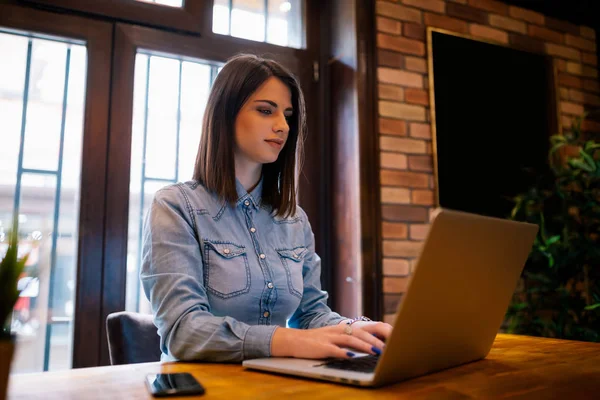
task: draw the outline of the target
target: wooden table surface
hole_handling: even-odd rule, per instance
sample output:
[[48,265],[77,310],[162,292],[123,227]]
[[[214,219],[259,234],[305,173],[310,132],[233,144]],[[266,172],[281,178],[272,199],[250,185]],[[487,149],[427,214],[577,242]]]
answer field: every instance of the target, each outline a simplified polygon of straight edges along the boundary
[[600,343],[593,343],[499,334],[487,359],[377,389],[367,388],[356,388],[344,385],[246,370],[238,364],[177,363],[151,363],[77,369],[66,371],[16,375],[12,376],[9,383],[8,399],[152,399],[144,384],[144,378],[147,373],[165,372],[189,372],[203,384],[206,389],[205,399],[332,399],[342,400],[357,399],[459,399],[482,398],[539,399],[564,399],[571,400],[600,399]]

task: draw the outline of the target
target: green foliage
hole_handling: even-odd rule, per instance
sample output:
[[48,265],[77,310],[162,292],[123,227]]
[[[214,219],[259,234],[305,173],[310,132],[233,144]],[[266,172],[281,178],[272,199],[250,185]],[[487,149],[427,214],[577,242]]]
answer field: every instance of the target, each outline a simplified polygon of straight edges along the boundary
[[8,235],[9,245],[6,253],[0,263],[0,339],[4,339],[10,337],[10,327],[12,311],[19,297],[21,291],[16,287],[21,275],[25,270],[28,254],[18,260],[18,233],[17,218],[14,218],[13,229]]
[[537,224],[540,228],[516,292],[506,314],[507,331],[511,333],[599,342],[600,340],[600,145],[597,141],[584,138],[581,132],[581,124],[587,114],[575,120],[570,130],[563,135],[553,135],[550,139],[549,164],[551,173],[539,176],[537,184],[515,198],[515,204],[510,218]]

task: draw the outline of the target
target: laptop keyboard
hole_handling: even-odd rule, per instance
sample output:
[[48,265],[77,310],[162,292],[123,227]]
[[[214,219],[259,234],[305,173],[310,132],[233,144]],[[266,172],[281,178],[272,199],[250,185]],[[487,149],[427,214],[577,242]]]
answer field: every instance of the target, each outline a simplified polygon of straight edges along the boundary
[[336,359],[328,361],[318,365],[328,368],[347,370],[351,371],[360,372],[374,372],[379,358],[379,356],[375,355],[369,355],[361,357],[346,359]]

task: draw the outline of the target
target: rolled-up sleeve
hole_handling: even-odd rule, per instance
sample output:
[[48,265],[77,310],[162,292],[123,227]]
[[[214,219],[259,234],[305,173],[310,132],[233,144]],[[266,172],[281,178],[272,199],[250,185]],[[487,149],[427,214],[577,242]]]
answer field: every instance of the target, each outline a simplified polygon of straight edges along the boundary
[[343,320],[348,319],[335,312],[333,312],[327,304],[328,292],[321,290],[321,259],[315,250],[314,234],[304,210],[300,209],[301,217],[304,222],[304,231],[305,241],[308,250],[304,258],[303,273],[304,286],[302,299],[298,308],[289,321],[289,326],[293,328],[307,329],[316,328],[338,324]]
[[157,192],[144,220],[142,251],[142,263],[140,276],[144,291],[151,304],[160,339],[161,351],[170,358],[178,360],[200,360],[218,362],[240,362],[245,359],[264,357],[269,357],[272,336],[277,326],[252,326],[229,317],[219,317],[212,314],[203,281],[203,263],[199,242],[194,225],[193,209],[189,206],[182,188],[177,186],[170,186]]

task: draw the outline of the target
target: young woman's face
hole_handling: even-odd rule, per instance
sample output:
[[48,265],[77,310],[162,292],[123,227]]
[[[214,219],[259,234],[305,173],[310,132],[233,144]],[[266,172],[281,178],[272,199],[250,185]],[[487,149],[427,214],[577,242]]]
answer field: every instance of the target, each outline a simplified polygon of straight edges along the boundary
[[286,143],[289,132],[288,120],[293,113],[290,88],[277,78],[272,77],[256,90],[242,107],[237,116],[235,123],[235,152],[236,162],[248,166],[248,164],[260,164],[271,163],[277,160],[280,152]]

